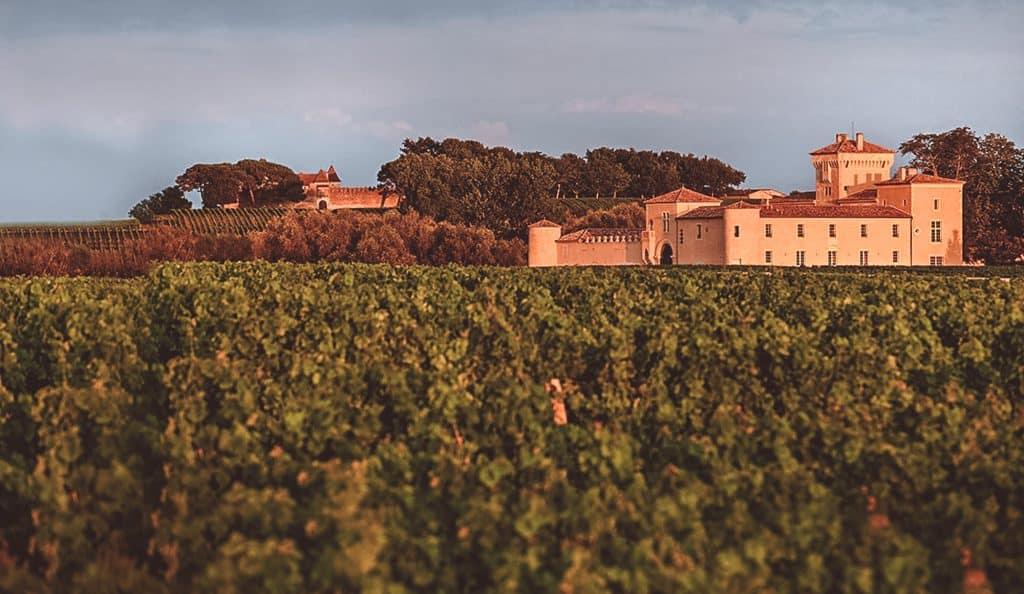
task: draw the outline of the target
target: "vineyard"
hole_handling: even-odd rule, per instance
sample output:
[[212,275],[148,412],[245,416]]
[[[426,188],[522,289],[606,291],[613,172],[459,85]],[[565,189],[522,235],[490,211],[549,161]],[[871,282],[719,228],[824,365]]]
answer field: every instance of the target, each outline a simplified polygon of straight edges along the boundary
[[724,271],[681,269],[521,269],[252,264],[167,264],[136,280],[0,278],[0,592],[402,592],[717,593],[1020,592],[1024,580],[1024,278],[980,279],[959,275]]
[[133,220],[91,223],[4,225],[0,225],[0,243],[24,240],[38,240],[53,241],[100,250],[110,250],[119,249],[127,242],[141,238],[145,231],[145,227]]
[[560,200],[560,204],[568,208],[571,214],[575,216],[581,216],[593,211],[608,210],[620,204],[641,203],[642,199],[634,197],[563,197]]

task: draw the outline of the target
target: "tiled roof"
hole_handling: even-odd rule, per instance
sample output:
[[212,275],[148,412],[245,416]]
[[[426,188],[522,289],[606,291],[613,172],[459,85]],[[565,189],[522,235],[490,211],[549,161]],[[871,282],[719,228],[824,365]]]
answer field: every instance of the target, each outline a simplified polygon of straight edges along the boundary
[[778,191],[771,188],[749,188],[747,189],[741,189],[731,190],[726,194],[729,196],[748,196],[754,193],[761,192],[766,192],[773,193],[781,197],[782,193]]
[[811,152],[810,155],[824,155],[840,153],[895,153],[895,151],[886,147],[869,142],[865,140],[863,143],[863,150],[858,150],[857,143],[853,140],[847,139],[843,141],[831,144]]
[[622,242],[639,242],[641,238],[642,229],[632,228],[589,228],[576,231],[563,236],[557,240],[557,242],[566,243],[599,243]]
[[683,203],[713,203],[718,204],[720,200],[683,187],[682,188],[654,197],[645,201],[644,204],[658,204]]
[[707,207],[699,207],[689,211],[677,217],[677,220],[682,219],[697,219],[718,218],[722,218],[726,207],[718,206],[709,206]]
[[844,199],[873,199],[877,198],[877,189],[873,188],[868,188],[849,195]]
[[339,184],[341,180],[332,164],[327,171],[322,169],[315,173],[305,173],[299,172],[297,175],[304,186],[314,183],[328,183],[333,182]]
[[700,207],[696,208],[676,217],[677,220],[682,219],[695,219],[722,218],[726,210],[747,209],[761,209],[762,207],[758,205],[748,203],[743,201],[739,201],[727,206],[714,206]]
[[861,205],[801,205],[794,204],[766,207],[762,208],[760,214],[761,218],[911,218],[910,214],[890,206],[865,204]]
[[900,180],[896,177],[885,181],[879,182],[875,185],[899,185],[919,183],[951,183],[964,184],[965,182],[956,179],[946,178],[928,174],[919,173],[909,177],[904,180]]
[[812,191],[804,191],[793,194],[773,199],[773,203],[779,203],[785,201],[801,202],[812,201],[816,200],[816,192]]
[[541,228],[545,227],[550,228],[556,228],[561,227],[560,225],[551,221],[544,219],[541,220],[529,225],[529,228]]

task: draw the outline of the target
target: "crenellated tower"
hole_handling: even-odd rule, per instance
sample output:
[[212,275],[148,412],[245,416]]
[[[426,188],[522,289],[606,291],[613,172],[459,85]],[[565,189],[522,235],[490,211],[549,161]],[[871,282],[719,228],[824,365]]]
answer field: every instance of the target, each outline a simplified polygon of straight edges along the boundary
[[894,150],[865,141],[863,133],[857,132],[854,140],[850,140],[847,134],[836,134],[835,142],[810,153],[813,167],[815,168],[815,195],[817,202],[822,203],[834,202],[889,178],[895,155]]

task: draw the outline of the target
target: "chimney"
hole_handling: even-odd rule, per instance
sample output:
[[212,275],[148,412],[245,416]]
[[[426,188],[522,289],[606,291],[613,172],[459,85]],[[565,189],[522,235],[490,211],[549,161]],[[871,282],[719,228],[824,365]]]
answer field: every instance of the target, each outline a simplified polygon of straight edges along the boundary
[[858,151],[863,151],[864,147],[864,134],[861,132],[856,132],[856,145]]
[[848,135],[844,133],[837,133],[836,136],[836,143],[840,143],[844,142],[848,139]]
[[898,177],[899,181],[905,181],[910,178],[919,173],[918,169],[909,167],[901,167],[898,171]]

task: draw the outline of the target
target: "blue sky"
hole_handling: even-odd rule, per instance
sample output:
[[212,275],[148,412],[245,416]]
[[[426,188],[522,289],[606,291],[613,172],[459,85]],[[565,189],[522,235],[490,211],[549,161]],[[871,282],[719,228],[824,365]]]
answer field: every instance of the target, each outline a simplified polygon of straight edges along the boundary
[[750,185],[788,190],[812,187],[808,153],[854,123],[870,140],[893,147],[916,133],[968,125],[981,132],[998,131],[1024,144],[1024,4],[1013,0],[874,2],[637,0],[488,2],[478,0],[278,1],[0,0],[0,221],[88,220],[125,217],[132,204],[165,186],[190,164],[264,157],[304,171],[335,164],[347,184],[373,184],[380,164],[395,157],[403,137],[457,136],[555,155],[601,145],[711,154],[747,172]]

